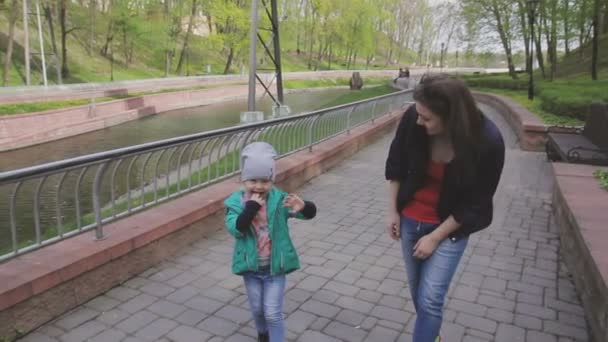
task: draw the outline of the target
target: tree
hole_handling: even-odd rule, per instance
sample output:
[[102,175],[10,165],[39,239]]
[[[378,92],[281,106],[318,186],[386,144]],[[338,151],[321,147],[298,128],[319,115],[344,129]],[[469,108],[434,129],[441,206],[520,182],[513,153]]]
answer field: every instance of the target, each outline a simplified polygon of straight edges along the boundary
[[600,0],[594,0],[593,30],[592,55],[591,70],[591,74],[592,80],[598,80],[597,67],[598,59],[599,41],[600,27],[599,29],[600,21]]
[[191,6],[191,10],[189,19],[188,28],[185,36],[183,42],[182,48],[179,59],[178,64],[176,68],[176,74],[182,74],[182,68],[185,54],[188,54],[188,45],[190,37],[191,37],[194,25],[194,21],[197,13],[197,0],[192,0]]
[[9,81],[10,65],[12,58],[13,47],[14,39],[14,29],[18,14],[18,0],[12,0],[10,5],[9,12],[9,27],[7,47],[3,65],[3,86],[8,86]]
[[482,18],[484,19],[475,21],[483,27],[492,29],[498,35],[506,56],[509,73],[513,79],[517,77],[514,67],[512,56],[512,42],[515,35],[514,29],[516,20],[515,13],[516,13],[515,4],[509,0],[463,0],[463,10],[468,13],[467,18]]

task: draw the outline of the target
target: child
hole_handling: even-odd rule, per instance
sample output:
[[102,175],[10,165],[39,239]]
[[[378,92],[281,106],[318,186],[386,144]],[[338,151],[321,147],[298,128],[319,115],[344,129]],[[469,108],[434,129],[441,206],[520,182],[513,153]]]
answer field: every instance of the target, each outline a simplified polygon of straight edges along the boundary
[[227,209],[225,220],[228,231],[235,237],[235,244],[232,263],[232,273],[243,276],[249,302],[258,335],[258,341],[284,342],[283,305],[283,294],[285,286],[285,275],[299,268],[300,264],[294,247],[289,235],[287,220],[291,217],[310,219],[316,215],[316,207],[313,202],[304,201],[296,194],[287,194],[273,186],[275,171],[275,160],[276,152],[272,146],[263,142],[255,142],[245,147],[241,154],[241,177],[243,188],[229,196],[224,203]]

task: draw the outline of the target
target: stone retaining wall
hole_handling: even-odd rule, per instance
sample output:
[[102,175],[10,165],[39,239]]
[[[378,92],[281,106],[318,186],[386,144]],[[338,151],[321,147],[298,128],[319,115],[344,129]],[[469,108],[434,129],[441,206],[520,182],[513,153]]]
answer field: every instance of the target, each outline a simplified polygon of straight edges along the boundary
[[600,188],[599,183],[592,173],[598,168],[593,166],[577,164],[554,163],[553,168],[555,179],[553,198],[554,211],[553,216],[555,223],[559,226],[561,245],[561,254],[568,268],[571,272],[578,293],[581,298],[593,341],[598,342],[608,341],[608,231],[606,222],[608,218],[608,192]]

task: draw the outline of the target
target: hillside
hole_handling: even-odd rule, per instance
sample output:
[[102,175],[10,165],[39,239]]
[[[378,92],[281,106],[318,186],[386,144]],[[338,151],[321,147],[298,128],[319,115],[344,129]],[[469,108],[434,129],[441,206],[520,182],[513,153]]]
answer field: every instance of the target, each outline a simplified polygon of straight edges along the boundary
[[[592,52],[592,44],[590,43],[572,51],[567,55],[563,56],[557,67],[557,78],[567,78],[590,77],[591,60]],[[604,79],[608,77],[608,35],[602,35],[599,40],[599,48],[598,55],[599,59],[598,64],[598,76]]]
[[[149,78],[165,76],[165,47],[176,51],[168,76],[189,75],[223,74],[227,57],[222,44],[212,37],[191,35],[189,55],[185,58],[181,74],[175,73],[183,40],[182,36],[175,41],[169,42],[159,25],[149,22],[139,22],[131,28],[131,40],[129,44],[132,48],[131,62],[126,63],[127,58],[120,37],[114,38],[114,62],[112,66],[110,57],[101,54],[102,46],[106,39],[109,18],[99,14],[96,19],[94,48],[89,50],[90,37],[85,7],[80,9],[77,3],[72,3],[70,10],[72,15],[70,24],[77,28],[70,33],[67,40],[70,77],[62,81],[66,83],[76,83]],[[9,86],[18,86],[25,84],[24,50],[23,46],[24,34],[20,21],[16,27]],[[306,53],[296,54],[294,41],[288,37],[282,37],[283,63],[283,71],[301,71],[308,70],[308,58]],[[33,84],[42,84],[41,62],[38,53],[37,24],[34,16],[30,22],[30,41],[32,52],[31,71]],[[47,55],[47,76],[50,83],[55,83],[57,73],[53,62],[49,63],[51,47],[48,25],[44,20],[43,27],[45,38],[45,51]],[[7,45],[8,21],[5,13],[0,12],[0,60],[4,59],[5,50]],[[229,73],[240,73],[243,69],[242,65],[248,61],[247,48],[242,48],[234,56]],[[379,55],[376,63],[369,68],[384,69],[386,57]],[[346,63],[342,60],[333,60],[330,69],[346,69]],[[365,60],[358,57],[356,68],[365,68]],[[329,64],[325,61],[316,67],[320,70],[327,70]],[[271,68],[270,62],[268,58],[260,68]],[[55,22],[58,49],[60,49],[59,31]]]

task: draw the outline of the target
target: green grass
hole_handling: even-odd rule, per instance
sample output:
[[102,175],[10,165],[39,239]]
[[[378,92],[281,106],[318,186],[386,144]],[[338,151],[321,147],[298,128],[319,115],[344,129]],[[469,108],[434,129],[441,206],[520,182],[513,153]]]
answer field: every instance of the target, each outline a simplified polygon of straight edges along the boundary
[[608,170],[597,170],[594,174],[594,175],[598,180],[600,184],[601,187],[608,191]]
[[542,109],[542,103],[537,97],[532,101],[528,99],[527,92],[511,90],[490,88],[472,87],[473,90],[491,93],[508,97],[514,100],[523,106],[542,120],[545,124],[549,125],[572,126],[581,126],[585,123],[577,118],[566,116],[559,116],[548,112]]
[[[284,87],[287,89],[294,89],[311,88],[322,87],[345,86],[349,86],[349,78],[339,78],[335,79],[323,78],[322,79],[302,80],[288,80],[284,81]],[[382,77],[366,77],[364,80],[364,86],[376,85],[385,84],[390,82],[390,78]]]
[[[43,102],[17,103],[13,104],[6,104],[0,105],[0,115],[5,115],[20,114],[36,112],[55,109],[67,108],[75,106],[86,105],[90,103],[91,99],[76,99],[74,100],[51,101]],[[137,92],[129,94],[109,96],[107,97],[95,98],[96,104],[120,99],[131,98],[146,95],[191,90],[211,88],[215,86],[192,86],[194,87],[178,88],[174,88],[162,89],[157,91]],[[230,83],[228,84],[222,84],[222,86],[233,85],[239,83]]]
[[344,104],[358,101],[391,93],[395,92],[395,90],[387,84],[377,86],[373,86],[368,88],[364,86],[363,90],[357,91],[352,91],[333,100],[327,103],[319,108],[326,108],[340,105]]

